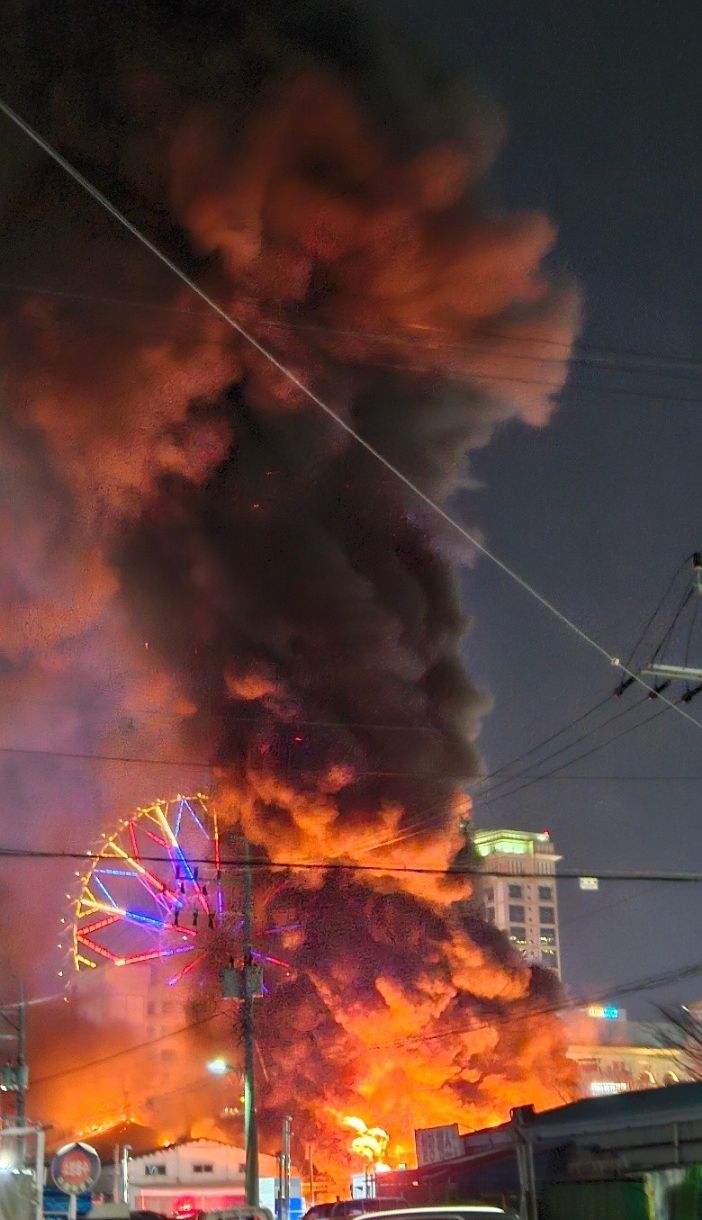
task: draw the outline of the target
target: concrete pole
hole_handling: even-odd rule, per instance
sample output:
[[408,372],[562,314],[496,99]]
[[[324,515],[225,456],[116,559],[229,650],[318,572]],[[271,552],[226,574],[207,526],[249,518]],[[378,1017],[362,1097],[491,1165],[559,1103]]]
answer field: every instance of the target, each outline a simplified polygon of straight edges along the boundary
[[290,1212],[291,1172],[291,1143],[292,1121],[291,1116],[286,1116],[283,1120],[283,1132],[281,1162],[282,1171],[281,1212],[280,1220],[289,1220]]
[[259,1186],[258,1141],[255,1089],[254,989],[253,966],[253,890],[249,842],[244,838],[244,868],[243,872],[244,888],[243,937],[244,960],[243,973],[244,993],[242,1011],[242,1032],[244,1052],[244,1121],[245,1143],[245,1186],[246,1202],[249,1207],[259,1207]]

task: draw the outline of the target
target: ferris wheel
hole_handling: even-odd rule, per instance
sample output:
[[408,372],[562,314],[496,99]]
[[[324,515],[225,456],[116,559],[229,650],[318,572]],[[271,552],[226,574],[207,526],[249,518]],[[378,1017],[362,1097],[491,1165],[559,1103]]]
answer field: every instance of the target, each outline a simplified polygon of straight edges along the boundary
[[[173,959],[174,973],[167,981],[173,985],[195,970],[209,954],[235,956],[243,920],[240,901],[228,891],[222,875],[221,844],[216,814],[205,795],[158,800],[139,808],[110,835],[104,836],[92,857],[89,870],[79,879],[79,891],[74,903],[71,952],[76,971],[91,971],[101,966],[122,967]],[[294,926],[268,927],[268,906],[281,887],[276,885],[258,897],[256,958],[289,975],[292,965],[267,949],[266,938],[285,934]]]

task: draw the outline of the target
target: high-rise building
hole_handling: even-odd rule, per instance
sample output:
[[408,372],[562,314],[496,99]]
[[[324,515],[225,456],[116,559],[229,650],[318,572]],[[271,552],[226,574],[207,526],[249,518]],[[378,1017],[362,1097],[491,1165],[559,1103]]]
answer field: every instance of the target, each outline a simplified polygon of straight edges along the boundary
[[561,967],[556,880],[556,864],[562,858],[556,854],[549,832],[545,831],[539,833],[514,830],[473,830],[472,838],[486,876],[476,878],[475,897],[482,908],[485,918],[505,932],[527,961],[545,966],[560,975]]

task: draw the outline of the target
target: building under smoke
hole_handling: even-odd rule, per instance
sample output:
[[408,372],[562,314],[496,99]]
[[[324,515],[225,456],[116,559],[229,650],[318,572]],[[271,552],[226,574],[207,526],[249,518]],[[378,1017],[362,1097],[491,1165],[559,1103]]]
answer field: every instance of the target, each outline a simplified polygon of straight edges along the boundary
[[556,866],[559,859],[549,832],[531,832],[511,830],[475,830],[473,840],[484,874],[475,884],[475,895],[487,920],[506,933],[511,941],[528,962],[538,964],[561,975],[561,963]]

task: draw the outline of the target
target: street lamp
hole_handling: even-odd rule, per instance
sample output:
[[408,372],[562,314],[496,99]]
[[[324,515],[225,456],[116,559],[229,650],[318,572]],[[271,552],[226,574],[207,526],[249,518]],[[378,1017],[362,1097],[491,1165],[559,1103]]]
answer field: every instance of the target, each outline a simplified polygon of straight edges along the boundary
[[217,1057],[207,1062],[207,1070],[214,1075],[219,1076],[223,1076],[234,1070],[233,1065],[227,1061],[224,1057]]

